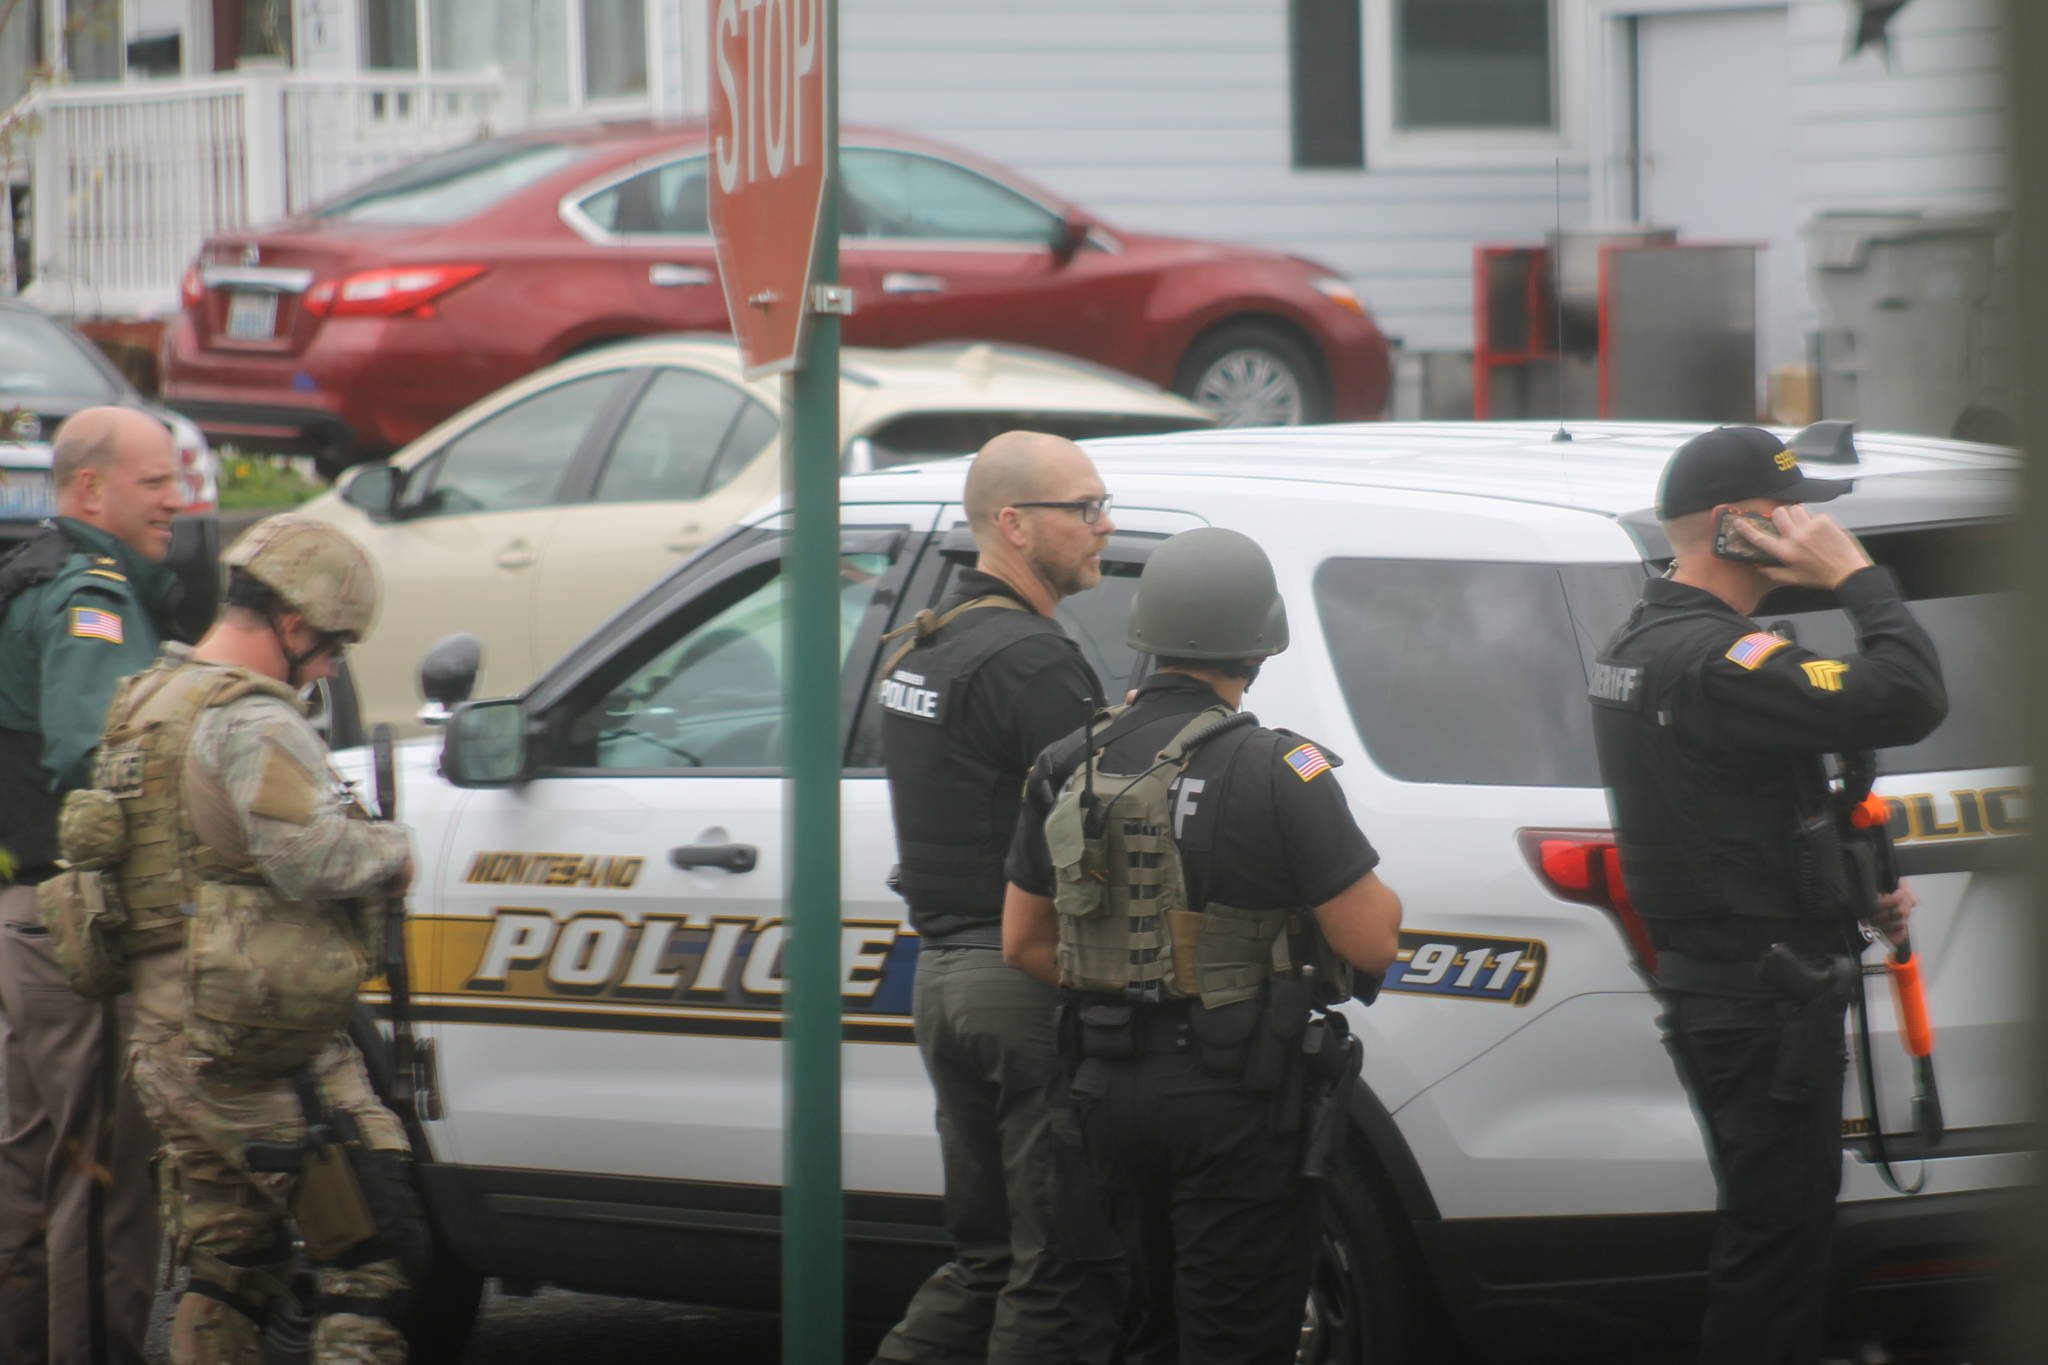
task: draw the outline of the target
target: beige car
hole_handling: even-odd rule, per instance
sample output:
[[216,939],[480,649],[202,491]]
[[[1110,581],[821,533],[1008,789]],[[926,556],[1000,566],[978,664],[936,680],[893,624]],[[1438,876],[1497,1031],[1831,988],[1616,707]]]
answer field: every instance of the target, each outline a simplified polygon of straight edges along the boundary
[[[381,570],[387,598],[372,636],[350,652],[349,685],[338,690],[330,723],[337,743],[353,738],[353,723],[391,722],[402,731],[417,731],[416,667],[429,645],[451,632],[470,631],[484,639],[484,694],[513,694],[631,597],[779,491],[779,379],[744,380],[735,346],[726,338],[670,338],[628,343],[573,357],[509,385],[435,428],[385,462],[360,466],[301,510],[337,524],[358,538]],[[842,465],[849,474],[970,452],[999,431],[1020,427],[1076,437],[1183,430],[1214,425],[1214,417],[1176,396],[1121,374],[1045,353],[983,344],[953,344],[896,351],[849,348],[843,352],[841,395]]]

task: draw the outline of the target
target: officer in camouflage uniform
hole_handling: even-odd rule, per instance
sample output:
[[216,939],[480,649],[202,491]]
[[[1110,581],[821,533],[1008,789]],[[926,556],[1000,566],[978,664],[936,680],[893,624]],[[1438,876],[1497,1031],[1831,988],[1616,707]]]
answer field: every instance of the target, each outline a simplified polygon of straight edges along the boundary
[[1401,901],[1374,873],[1379,858],[1354,821],[1332,773],[1339,760],[1302,736],[1265,728],[1238,707],[1264,660],[1288,645],[1286,614],[1266,554],[1244,534],[1212,526],[1172,536],[1149,557],[1129,619],[1128,643],[1155,661],[1132,701],[1046,749],[1032,768],[1007,865],[1003,955],[1013,966],[1062,988],[1061,1050],[1073,1065],[1073,1099],[1104,1202],[1131,1264],[1134,1299],[1122,1365],[1291,1365],[1297,1354],[1314,1253],[1312,1186],[1302,1172],[1309,1100],[1354,1064],[1335,1023],[1310,1019],[1312,1007],[1348,997],[1354,969],[1382,973],[1396,953]]
[[[280,515],[256,525],[223,556],[230,573],[222,615],[195,648],[167,647],[156,667],[126,684],[110,710],[98,777],[125,809],[129,849],[117,875],[128,924],[137,1015],[132,1080],[161,1135],[165,1213],[191,1277],[172,1326],[175,1365],[257,1365],[262,1324],[290,1320],[294,1233],[315,1271],[313,1357],[320,1362],[397,1362],[405,1359],[405,1338],[393,1318],[424,1243],[401,1122],[377,1100],[345,1028],[359,985],[377,969],[374,898],[402,889],[412,871],[406,830],[368,821],[328,767],[324,745],[306,720],[297,690],[332,674],[342,649],[368,629],[377,599],[373,572],[362,552],[338,530],[310,518]],[[184,906],[188,928],[168,949],[147,939]],[[335,1165],[356,1177],[335,1185]]]
[[59,515],[0,565],[0,1050],[5,1056],[6,1108],[0,1119],[0,1361],[77,1365],[141,1365],[160,1241],[146,1168],[155,1137],[120,1077],[129,1027],[127,1003],[85,999],[66,988],[39,916],[36,887],[55,873],[57,811],[63,794],[88,782],[108,703],[121,677],[146,669],[168,627],[176,581],[166,565],[173,519],[184,504],[173,440],[161,422],[140,411],[102,406],[75,413],[56,433],[51,461]]

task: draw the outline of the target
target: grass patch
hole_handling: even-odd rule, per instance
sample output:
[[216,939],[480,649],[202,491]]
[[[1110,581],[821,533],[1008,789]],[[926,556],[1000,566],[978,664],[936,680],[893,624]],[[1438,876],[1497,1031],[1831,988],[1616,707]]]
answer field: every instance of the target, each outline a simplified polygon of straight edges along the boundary
[[219,507],[224,511],[293,507],[324,491],[324,485],[303,475],[288,457],[241,453],[230,447],[219,450]]

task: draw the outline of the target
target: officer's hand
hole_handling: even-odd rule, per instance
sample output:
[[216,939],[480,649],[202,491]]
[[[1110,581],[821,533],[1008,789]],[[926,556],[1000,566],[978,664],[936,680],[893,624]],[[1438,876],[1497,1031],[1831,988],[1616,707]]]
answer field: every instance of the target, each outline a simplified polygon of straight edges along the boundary
[[1783,561],[1783,567],[1763,567],[1763,575],[1780,584],[1823,588],[1831,591],[1849,576],[1873,562],[1856,538],[1830,516],[1813,513],[1802,505],[1792,504],[1777,509],[1770,515],[1779,534],[1774,536],[1739,520],[1734,523],[1738,533]]
[[1879,896],[1877,912],[1871,917],[1870,923],[1895,947],[1908,937],[1911,911],[1917,904],[1917,897],[1907,883],[1902,882],[1897,890]]

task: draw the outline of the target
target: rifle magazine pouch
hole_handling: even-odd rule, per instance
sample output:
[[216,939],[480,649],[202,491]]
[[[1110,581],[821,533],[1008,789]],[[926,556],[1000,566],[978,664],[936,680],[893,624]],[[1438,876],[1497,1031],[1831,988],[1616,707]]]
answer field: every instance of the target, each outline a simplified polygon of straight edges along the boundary
[[1801,910],[1813,917],[1830,918],[1844,914],[1851,906],[1852,898],[1846,854],[1836,820],[1832,813],[1824,813],[1800,819],[1794,843],[1796,885]]
[[52,952],[72,989],[85,997],[98,1000],[110,999],[131,990],[129,963],[119,938],[126,921],[116,886],[104,872],[69,868],[36,887],[41,920],[50,933]]
[[309,1258],[317,1264],[333,1263],[377,1234],[378,1228],[345,1147],[329,1142],[307,1150],[291,1195],[290,1211]]
[[1080,1053],[1084,1059],[1129,1060],[1139,1055],[1139,1040],[1135,1017],[1136,1005],[1127,1003],[1090,1003],[1078,1007]]

